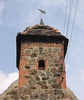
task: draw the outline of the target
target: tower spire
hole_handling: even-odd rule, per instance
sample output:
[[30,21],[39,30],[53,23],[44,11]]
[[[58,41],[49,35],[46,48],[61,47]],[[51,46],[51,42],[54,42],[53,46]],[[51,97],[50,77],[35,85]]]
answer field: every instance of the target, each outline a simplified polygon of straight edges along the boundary
[[41,12],[41,16],[40,25],[44,25],[43,18],[42,19],[42,14],[46,14],[46,13],[43,9],[42,11],[42,6],[41,9],[37,9]]

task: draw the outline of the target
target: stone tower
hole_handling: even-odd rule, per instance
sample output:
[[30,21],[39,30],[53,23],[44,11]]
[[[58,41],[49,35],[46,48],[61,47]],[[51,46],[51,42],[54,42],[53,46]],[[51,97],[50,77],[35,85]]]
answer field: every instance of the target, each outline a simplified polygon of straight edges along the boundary
[[18,33],[17,38],[17,67],[19,70],[19,87],[23,87],[25,85],[29,85],[27,86],[32,88],[30,89],[39,89],[39,93],[42,92],[42,93],[46,90],[50,90],[52,91],[47,91],[52,93],[57,88],[62,88],[66,89],[66,76],[65,65],[64,61],[67,50],[68,43],[68,39],[64,36],[56,29],[50,26],[49,26],[42,24],[38,24],[40,25],[35,25],[31,27],[27,27],[22,33]]

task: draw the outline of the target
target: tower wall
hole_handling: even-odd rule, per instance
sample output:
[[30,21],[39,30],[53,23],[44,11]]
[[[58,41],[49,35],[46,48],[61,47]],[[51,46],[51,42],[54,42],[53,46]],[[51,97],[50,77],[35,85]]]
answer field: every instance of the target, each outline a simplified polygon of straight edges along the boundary
[[[39,88],[45,89],[50,88],[52,89],[59,85],[63,88],[66,88],[66,80],[64,60],[64,43],[35,43],[25,42],[21,42],[21,50],[20,55],[19,72],[19,87],[21,87],[26,84],[38,87]],[[44,69],[39,69],[40,65],[39,67],[39,61],[42,60],[46,63],[45,64]]]

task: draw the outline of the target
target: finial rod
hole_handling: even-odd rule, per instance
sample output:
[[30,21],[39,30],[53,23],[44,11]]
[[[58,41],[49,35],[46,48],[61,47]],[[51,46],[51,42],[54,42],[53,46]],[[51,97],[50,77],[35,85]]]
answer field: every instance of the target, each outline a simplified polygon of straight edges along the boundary
[[46,13],[43,9],[42,11],[42,7],[41,5],[41,9],[37,9],[41,12],[41,16],[40,25],[43,26],[44,24],[42,17],[42,14],[46,14]]
[[41,12],[41,20],[42,18],[42,14],[46,14],[46,13],[43,9],[42,11],[42,7],[41,5],[41,9],[37,9]]
[[[42,18],[42,12],[41,13],[41,20]],[[42,11],[42,6],[41,5],[41,9]]]

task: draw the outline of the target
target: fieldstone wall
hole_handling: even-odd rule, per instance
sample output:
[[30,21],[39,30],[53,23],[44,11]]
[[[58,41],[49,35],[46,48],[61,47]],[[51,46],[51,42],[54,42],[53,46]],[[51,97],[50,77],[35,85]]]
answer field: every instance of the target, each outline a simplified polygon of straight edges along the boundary
[[[66,88],[65,70],[64,65],[64,57],[63,44],[61,43],[58,44],[54,43],[50,44],[52,43],[46,44],[45,42],[44,44],[40,43],[34,43],[32,44],[27,42],[23,42],[21,46],[21,55],[20,59],[19,74],[20,72],[19,79],[19,87],[21,87],[25,85],[26,83],[26,89],[25,87],[23,91],[22,89],[22,94],[28,93],[27,94],[29,100],[37,99],[35,100],[53,100],[60,99],[64,97],[64,98],[66,97],[63,92],[62,89],[62,88]],[[39,63],[38,65],[39,60],[44,60],[45,62],[45,69],[43,70],[39,70]],[[22,97],[23,99],[23,94]]]
[[12,88],[11,89],[11,90],[5,93],[4,96],[0,95],[0,100],[78,100],[74,94],[67,88],[66,89],[62,89],[62,87],[60,90],[60,87],[56,89],[54,89],[54,91],[51,89],[45,89],[44,93],[43,90],[38,88],[37,90],[34,86],[24,85],[23,87],[19,88],[16,86]]
[[[46,100],[46,99],[43,98],[49,98],[47,100],[78,100],[71,90],[67,89],[69,88],[64,89],[60,88],[62,89],[55,89],[55,91],[50,90],[52,89],[48,90],[45,89],[46,94],[45,94],[42,92],[41,91],[43,91],[38,89],[37,91],[35,87],[32,88],[28,85],[24,85],[23,87],[19,88],[18,87],[18,80],[14,82],[8,87],[8,89],[3,92],[5,93],[0,94],[0,100],[44,100],[42,99]],[[38,93],[34,95],[34,94],[31,93]],[[61,96],[63,97],[61,97],[59,98],[60,95]],[[59,94],[59,96],[58,97],[57,95]],[[40,90],[40,93],[37,92],[39,92]],[[38,99],[36,99],[37,97]],[[41,99],[39,99],[40,97]],[[61,98],[63,99],[60,99]]]

